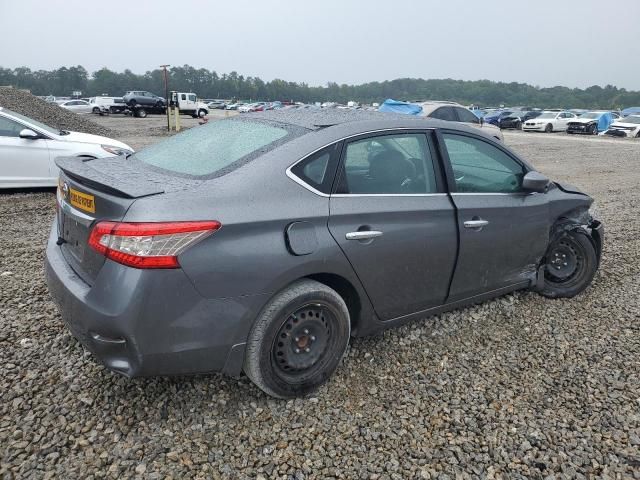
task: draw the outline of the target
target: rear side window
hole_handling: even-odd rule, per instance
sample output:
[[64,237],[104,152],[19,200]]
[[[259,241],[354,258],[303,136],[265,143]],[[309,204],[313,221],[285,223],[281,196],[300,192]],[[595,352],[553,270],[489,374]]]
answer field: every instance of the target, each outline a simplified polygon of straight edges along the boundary
[[432,157],[425,134],[417,133],[398,134],[370,137],[348,143],[344,154],[343,171],[337,193],[350,194],[415,194],[436,193],[437,189],[435,172]]
[[440,107],[429,115],[432,118],[448,121],[457,121],[457,116],[456,118],[455,112],[452,107]]
[[310,186],[319,191],[326,194],[330,194],[335,174],[339,151],[339,144],[335,144],[317,152],[298,163],[292,167],[291,172]]
[[135,154],[134,158],[149,165],[180,174],[192,176],[215,176],[231,168],[237,163],[249,160],[305,132],[305,130],[284,125],[264,122],[239,120],[220,120],[192,128],[180,134],[146,148]]
[[457,107],[455,110],[458,116],[459,121],[467,123],[480,124],[479,118],[475,114],[468,110],[464,108]]

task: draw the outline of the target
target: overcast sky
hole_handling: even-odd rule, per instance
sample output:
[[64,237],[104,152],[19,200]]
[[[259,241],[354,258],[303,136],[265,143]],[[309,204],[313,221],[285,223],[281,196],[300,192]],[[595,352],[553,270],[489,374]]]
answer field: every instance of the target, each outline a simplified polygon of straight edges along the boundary
[[535,85],[581,87],[610,84],[640,91],[640,1],[630,0],[610,4],[601,0],[560,1],[556,0],[431,0],[253,0],[184,0],[178,1],[96,0],[0,0],[3,40],[0,44],[0,66],[45,69],[81,64],[91,72],[105,66],[118,72],[128,68],[139,74],[163,64],[200,66],[221,73],[235,71],[267,80],[278,78],[323,86],[330,81],[349,84],[406,77],[476,79],[525,82]]

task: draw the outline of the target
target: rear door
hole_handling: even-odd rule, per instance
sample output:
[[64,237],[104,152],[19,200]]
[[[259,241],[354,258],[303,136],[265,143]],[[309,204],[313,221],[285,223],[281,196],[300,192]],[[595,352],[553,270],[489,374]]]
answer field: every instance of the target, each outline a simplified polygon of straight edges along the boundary
[[536,275],[537,263],[544,253],[548,242],[548,203],[546,194],[524,192],[521,186],[527,167],[514,156],[500,146],[481,137],[461,132],[444,131],[438,136],[444,157],[453,201],[457,209],[459,236],[459,254],[456,269],[450,289],[449,301],[459,300],[513,285],[529,283]]
[[329,228],[332,235],[347,257],[365,288],[380,319],[387,320],[444,303],[455,262],[457,229],[453,206],[444,189],[444,183],[429,133],[422,131],[396,131],[371,134],[354,138],[346,142],[343,150],[335,193],[331,195]]

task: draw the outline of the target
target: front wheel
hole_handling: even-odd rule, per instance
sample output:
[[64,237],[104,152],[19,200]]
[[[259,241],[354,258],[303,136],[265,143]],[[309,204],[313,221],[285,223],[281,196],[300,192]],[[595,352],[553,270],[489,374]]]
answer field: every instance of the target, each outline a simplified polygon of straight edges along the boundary
[[346,304],[339,294],[325,285],[312,280],[301,280],[277,294],[261,312],[250,333],[247,344],[244,365],[244,371],[255,384],[266,393],[276,398],[292,398],[312,392],[329,379],[338,366],[347,348],[350,335],[350,318]]
[[597,125],[593,124],[595,125],[590,126],[589,129],[589,133],[593,135],[597,135],[598,134],[598,130]]
[[207,111],[203,109],[199,109],[201,110],[198,110],[197,116],[201,118],[205,117],[207,115]]
[[546,132],[544,133],[549,133],[553,132],[553,128],[552,124],[547,124],[544,130]]
[[592,242],[585,232],[578,230],[572,230],[564,233],[550,244],[545,257],[544,278],[544,285],[540,293],[545,296],[553,298],[565,297],[570,298],[582,292],[592,282],[598,267],[598,262],[596,250]]

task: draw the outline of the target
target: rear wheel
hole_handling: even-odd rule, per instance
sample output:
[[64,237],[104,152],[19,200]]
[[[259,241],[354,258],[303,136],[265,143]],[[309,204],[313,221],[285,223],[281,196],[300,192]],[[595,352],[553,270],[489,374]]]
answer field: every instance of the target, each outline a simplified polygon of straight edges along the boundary
[[142,108],[138,108],[140,109],[135,110],[135,116],[139,118],[145,118],[147,117],[147,113],[146,109]]
[[544,280],[544,286],[540,293],[545,296],[553,298],[566,297],[572,297],[583,291],[593,281],[598,265],[597,255],[594,245],[585,232],[575,230],[566,232],[552,242],[549,247],[545,257]]
[[515,125],[515,129],[518,130],[522,130],[522,123],[521,121],[517,121]]
[[325,382],[337,368],[348,344],[350,333],[350,323],[349,312],[343,299],[335,291],[323,284],[310,280],[301,280],[276,295],[261,312],[249,335],[244,364],[244,370],[248,377],[261,389],[269,395],[280,398],[290,398],[304,395],[313,391]]
[[553,132],[553,128],[552,124],[547,124],[545,127],[545,133],[549,133]]
[[97,114],[101,113],[100,112],[100,109],[97,107],[93,107],[92,112],[92,113]]

